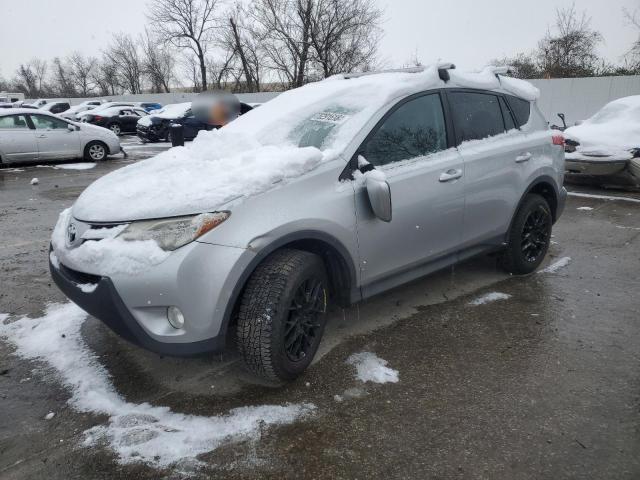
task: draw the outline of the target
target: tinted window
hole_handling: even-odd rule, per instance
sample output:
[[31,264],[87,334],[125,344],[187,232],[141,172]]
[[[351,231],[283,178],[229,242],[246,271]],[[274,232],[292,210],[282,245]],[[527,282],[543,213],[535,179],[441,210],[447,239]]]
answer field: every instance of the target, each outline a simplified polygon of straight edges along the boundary
[[505,128],[499,103],[498,97],[492,94],[463,92],[451,92],[449,95],[452,113],[455,124],[456,133],[461,141],[481,139],[491,136],[503,133]]
[[516,128],[513,119],[512,115],[508,106],[503,97],[499,97],[500,104],[506,129],[508,131]]
[[27,129],[29,128],[26,121],[26,117],[22,115],[12,115],[10,116],[6,116],[0,117],[0,129]]
[[424,156],[447,148],[445,123],[439,94],[429,94],[407,101],[389,115],[373,135],[367,141],[363,149],[363,155],[372,165],[382,165],[403,160]]
[[530,102],[514,96],[507,95],[508,102],[515,116],[518,127],[520,127],[528,122],[530,115]]
[[36,129],[67,129],[69,124],[59,119],[43,115],[31,115],[31,118],[34,124]]

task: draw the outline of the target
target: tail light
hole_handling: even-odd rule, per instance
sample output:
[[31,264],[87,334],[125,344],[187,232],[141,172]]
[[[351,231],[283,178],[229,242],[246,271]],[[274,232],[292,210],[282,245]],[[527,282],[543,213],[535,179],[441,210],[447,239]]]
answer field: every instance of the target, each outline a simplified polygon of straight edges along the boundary
[[552,141],[553,145],[560,146],[564,146],[565,142],[563,135],[559,134],[554,134],[552,137]]
[[103,120],[103,117],[98,115],[94,115],[93,117],[92,115],[92,120],[95,121],[99,121]]

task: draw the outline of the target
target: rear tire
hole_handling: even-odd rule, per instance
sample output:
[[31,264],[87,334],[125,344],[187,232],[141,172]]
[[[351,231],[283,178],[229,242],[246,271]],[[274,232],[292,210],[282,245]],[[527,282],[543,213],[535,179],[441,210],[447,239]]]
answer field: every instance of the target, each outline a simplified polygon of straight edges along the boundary
[[548,250],[550,243],[553,219],[549,204],[542,196],[535,194],[529,194],[525,198],[512,223],[508,236],[508,244],[500,259],[503,268],[509,273],[521,275],[533,272],[543,260]]
[[325,327],[328,292],[328,282],[324,265],[320,257],[308,252],[290,249],[284,249],[274,253],[258,266],[250,278],[241,299],[238,316],[237,331],[237,346],[248,370],[265,379],[278,382],[294,380],[309,366],[317,350]]
[[85,146],[84,153],[84,158],[86,161],[97,162],[102,161],[106,159],[108,155],[108,147],[103,143],[99,141],[92,141]]
[[122,132],[121,126],[117,123],[113,123],[108,126],[108,129],[112,131],[116,136],[120,136]]

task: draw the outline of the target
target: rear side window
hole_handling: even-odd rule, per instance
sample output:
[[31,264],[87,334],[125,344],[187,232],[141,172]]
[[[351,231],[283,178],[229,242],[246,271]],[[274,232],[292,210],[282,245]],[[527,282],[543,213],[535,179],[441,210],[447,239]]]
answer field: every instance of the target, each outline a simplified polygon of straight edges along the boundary
[[362,150],[363,154],[367,161],[374,165],[378,166],[404,160],[425,156],[447,148],[446,129],[442,106],[439,94],[429,94],[415,98],[404,103],[386,118],[382,124],[367,141]]
[[516,119],[517,126],[520,127],[525,124],[529,121],[531,107],[530,102],[514,96],[507,95],[507,99]]
[[450,92],[449,97],[456,132],[459,141],[465,141],[483,139],[487,137],[504,133],[505,129],[503,118],[498,96],[490,94],[470,92]]

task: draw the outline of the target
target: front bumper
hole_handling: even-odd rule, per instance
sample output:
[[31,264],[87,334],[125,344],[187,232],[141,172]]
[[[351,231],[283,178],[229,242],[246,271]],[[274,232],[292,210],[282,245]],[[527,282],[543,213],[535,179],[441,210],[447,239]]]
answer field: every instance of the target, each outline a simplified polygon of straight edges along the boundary
[[[189,356],[210,352],[221,352],[226,345],[226,334],[233,307],[235,289],[245,265],[254,255],[243,249],[215,246],[193,242],[148,271],[134,276],[114,276],[110,277],[79,271],[70,259],[66,259],[66,251],[53,252],[49,260],[51,276],[62,292],[71,300],[90,314],[100,320],[116,333],[132,343],[159,354],[174,356]],[[176,330],[169,325],[165,315],[169,305],[174,305],[182,310],[187,320],[184,329]],[[81,289],[82,284],[92,284],[91,289]]]

